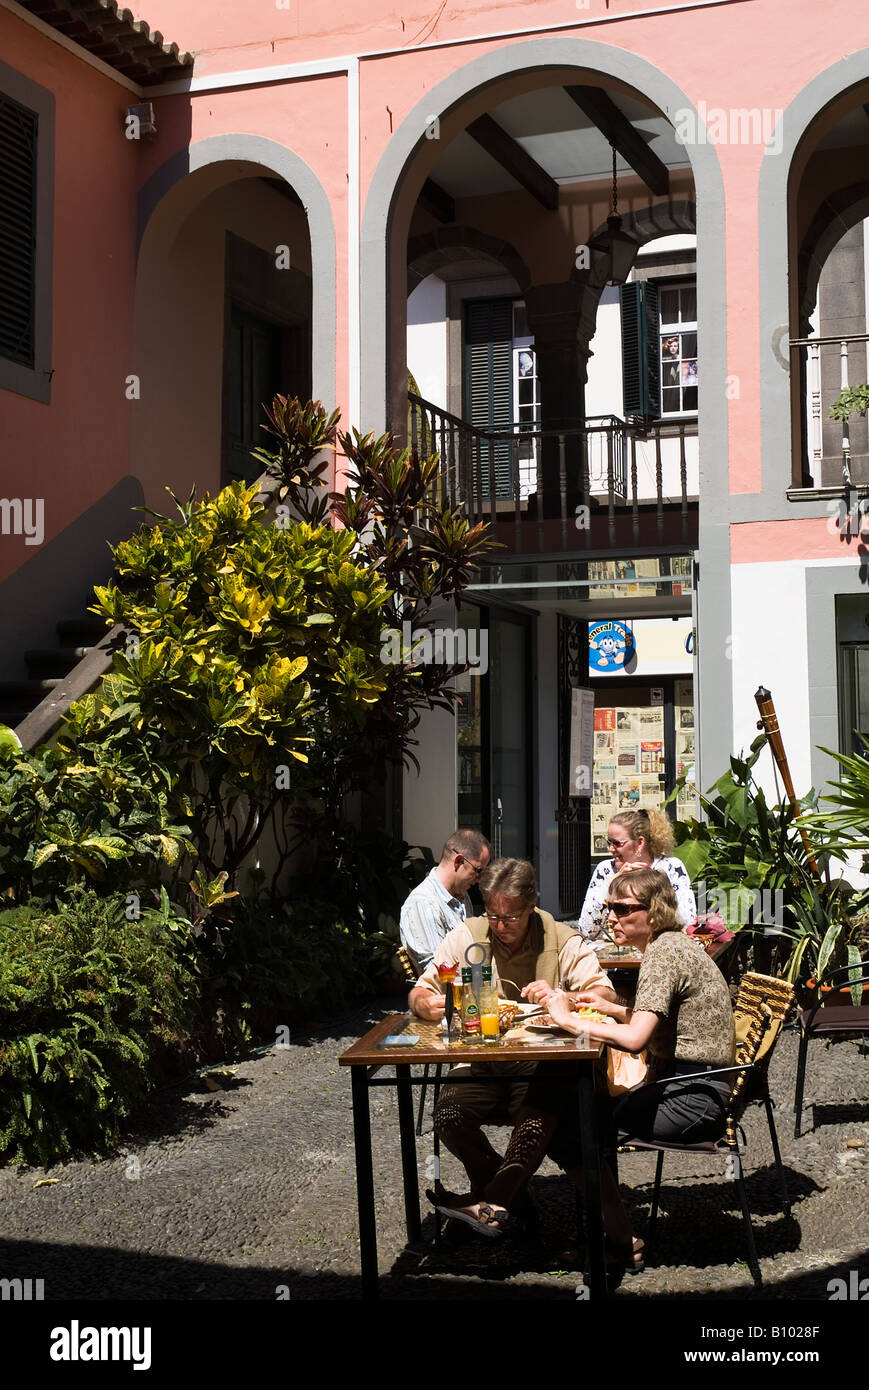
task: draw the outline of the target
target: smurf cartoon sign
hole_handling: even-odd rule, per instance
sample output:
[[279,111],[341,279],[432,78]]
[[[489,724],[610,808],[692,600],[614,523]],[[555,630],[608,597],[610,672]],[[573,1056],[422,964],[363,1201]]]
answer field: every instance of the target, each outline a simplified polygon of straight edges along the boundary
[[606,620],[589,624],[589,663],[590,673],[605,672],[609,673],[623,669],[635,655],[634,640],[631,630],[622,622],[614,620]]

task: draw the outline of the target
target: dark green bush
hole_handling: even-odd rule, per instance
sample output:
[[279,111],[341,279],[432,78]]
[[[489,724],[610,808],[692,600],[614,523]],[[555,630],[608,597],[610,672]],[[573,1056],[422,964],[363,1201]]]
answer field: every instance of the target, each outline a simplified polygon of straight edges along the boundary
[[361,1000],[373,990],[368,946],[340,918],[337,908],[325,903],[299,899],[278,909],[243,904],[236,910],[231,925],[221,931],[220,938],[201,949],[204,1035],[201,1046],[210,1055],[235,1055],[255,1041],[273,1042],[278,1027],[326,1019]]
[[182,1056],[188,1043],[198,984],[188,957],[188,924],[164,912],[146,910],[138,920],[126,919],[124,898],[100,899],[93,891],[74,890],[67,905],[55,913],[32,906],[0,913],[0,1160],[47,1165],[80,1150],[102,1149],[116,1141],[123,1121],[130,1115],[150,1085],[153,1071]]

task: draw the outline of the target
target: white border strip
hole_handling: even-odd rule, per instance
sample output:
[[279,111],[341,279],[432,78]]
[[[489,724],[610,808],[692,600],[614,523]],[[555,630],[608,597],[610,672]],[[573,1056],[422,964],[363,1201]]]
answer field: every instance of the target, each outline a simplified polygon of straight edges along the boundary
[[348,281],[349,419],[345,428],[361,428],[361,351],[360,182],[360,91],[358,59],[350,59],[348,68],[347,81],[348,235]]
[[139,85],[107,64],[102,60],[91,55],[84,47],[52,27],[13,0],[0,0],[0,8],[6,9],[17,18],[32,27],[80,60],[92,67],[101,74],[133,93],[140,98],[144,96],[144,89]]

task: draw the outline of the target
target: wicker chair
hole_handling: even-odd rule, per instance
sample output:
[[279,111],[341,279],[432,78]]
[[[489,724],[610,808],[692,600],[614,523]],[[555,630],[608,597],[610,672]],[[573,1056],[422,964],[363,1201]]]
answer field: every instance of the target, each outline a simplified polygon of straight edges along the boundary
[[[790,1206],[773,1115],[773,1104],[769,1094],[767,1072],[775,1043],[793,1003],[794,991],[788,982],[750,972],[741,980],[734,1012],[737,1036],[736,1064],[731,1067],[679,1076],[680,1081],[730,1075],[733,1081],[726,1114],[724,1135],[718,1140],[692,1144],[668,1143],[627,1138],[619,1147],[619,1152],[654,1151],[658,1154],[647,1241],[652,1244],[657,1222],[664,1157],[667,1152],[695,1154],[724,1154],[730,1161],[730,1173],[736,1184],[744,1221],[751,1273],[757,1287],[762,1283],[744,1180],[740,1144],[740,1120],[748,1104],[759,1102],[765,1108],[785,1217],[790,1217]],[[669,1081],[650,1083],[662,1089]]]

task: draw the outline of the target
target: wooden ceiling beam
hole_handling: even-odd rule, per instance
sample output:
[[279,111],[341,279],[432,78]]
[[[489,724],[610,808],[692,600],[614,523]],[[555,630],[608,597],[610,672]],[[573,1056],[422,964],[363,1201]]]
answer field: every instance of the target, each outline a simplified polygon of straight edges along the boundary
[[467,127],[467,133],[513,178],[545,208],[550,211],[557,210],[559,203],[559,192],[557,183],[492,117],[487,114],[478,118]]
[[453,197],[434,181],[430,179],[426,179],[419,197],[419,202],[422,207],[442,223],[447,224],[455,222],[455,203]]
[[568,86],[564,90],[655,195],[666,197],[669,193],[669,171],[664,163],[654,154],[608,94],[601,88],[589,86]]

